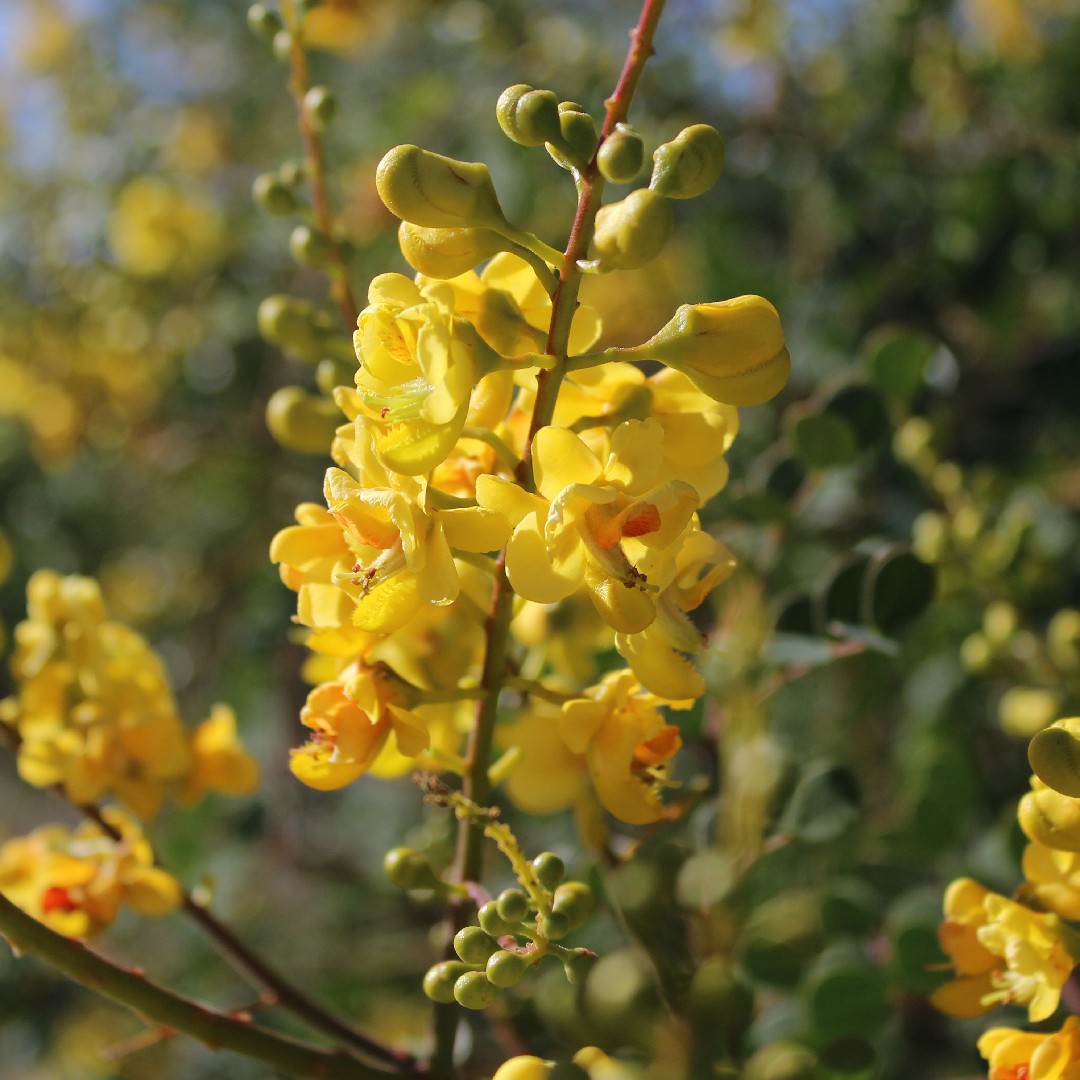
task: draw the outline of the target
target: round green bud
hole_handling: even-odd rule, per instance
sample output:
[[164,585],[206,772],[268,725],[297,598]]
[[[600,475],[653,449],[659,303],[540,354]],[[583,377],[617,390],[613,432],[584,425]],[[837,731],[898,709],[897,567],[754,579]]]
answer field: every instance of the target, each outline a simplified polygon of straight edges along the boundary
[[294,187],[303,182],[306,174],[306,164],[301,160],[287,160],[278,168],[278,176],[281,182],[289,187]]
[[564,960],[564,972],[568,982],[576,986],[583,985],[589,973],[595,965],[598,959],[596,954],[587,949],[574,949],[570,956]]
[[282,29],[275,32],[272,42],[272,47],[275,57],[280,61],[285,62],[289,62],[291,58],[293,46],[293,36],[286,30]]
[[381,199],[390,211],[403,220],[425,228],[502,227],[506,223],[487,166],[482,163],[461,162],[408,144],[392,148],[381,160],[376,172],[376,188]]
[[491,1080],[548,1080],[551,1070],[550,1065],[542,1059],[529,1055],[522,1055],[510,1059],[501,1065]]
[[563,860],[553,852],[542,852],[532,860],[531,866],[541,886],[545,889],[550,891],[555,889],[564,879],[566,870]]
[[529,964],[528,959],[520,954],[499,949],[488,958],[485,969],[486,976],[491,983],[500,988],[506,988],[514,985],[521,980]]
[[271,41],[282,28],[282,22],[278,14],[261,3],[255,3],[248,8],[247,15],[247,23],[252,32],[264,40]]
[[324,268],[330,264],[334,248],[332,242],[321,233],[306,225],[298,225],[292,231],[289,241],[290,252],[296,262],[301,265],[317,268]]
[[296,386],[287,386],[276,391],[267,402],[265,420],[271,434],[281,446],[303,453],[327,453],[337,428],[344,422],[343,415],[334,403],[318,395],[313,395]]
[[560,133],[562,141],[574,155],[583,162],[589,162],[596,151],[599,139],[594,118],[577,103],[566,101],[558,104]]
[[515,924],[509,923],[500,916],[495,901],[489,901],[479,907],[477,915],[480,926],[487,934],[497,938],[513,932],[520,928]]
[[496,908],[500,917],[509,924],[520,924],[527,916],[530,910],[528,898],[525,893],[518,889],[509,888],[503,891],[496,899]]
[[498,948],[498,943],[479,926],[469,926],[457,931],[453,941],[455,951],[462,961],[471,964],[483,965]]
[[453,961],[443,961],[430,968],[424,977],[422,987],[426,996],[437,1003],[448,1004],[455,1000],[454,988],[457,980],[470,971],[469,967],[465,964]]
[[454,998],[462,1007],[474,1010],[481,1010],[490,1005],[498,996],[499,990],[487,978],[484,972],[478,971],[470,971],[461,975],[454,984],[453,991]]
[[321,130],[333,120],[337,110],[337,102],[335,97],[326,86],[312,86],[305,94],[303,104],[306,111],[316,129]]
[[298,359],[311,362],[321,359],[325,352],[324,336],[317,325],[315,310],[309,302],[281,294],[276,294],[266,298],[260,303],[257,314],[257,324],[261,336],[270,343],[278,346]]
[[263,173],[256,178],[252,186],[252,197],[256,204],[266,212],[276,215],[288,215],[297,209],[297,200],[292,190],[282,182],[278,176],[272,173]]
[[506,242],[495,232],[482,228],[424,228],[403,220],[398,233],[399,245],[405,259],[417,271],[429,277],[446,280],[463,274],[506,247]]
[[355,365],[350,365],[336,358],[324,358],[316,364],[315,375],[316,384],[321,393],[332,398],[334,390],[341,386],[352,386],[355,369]]
[[644,161],[644,144],[640,135],[629,124],[619,123],[614,130],[601,144],[597,153],[597,165],[602,176],[610,182],[622,184],[631,182],[640,172]]
[[562,884],[554,891],[552,911],[567,917],[570,931],[577,929],[587,921],[595,909],[595,897],[590,887],[583,882],[573,881]]
[[552,91],[538,90],[524,84],[516,84],[503,91],[498,100],[496,108],[498,123],[509,139],[523,146],[538,146],[548,142],[558,142],[561,138],[561,130],[558,99]]
[[1047,650],[1053,663],[1064,671],[1076,670],[1080,665],[1080,612],[1070,608],[1063,608],[1052,617],[1047,628]]
[[596,254],[605,266],[615,269],[634,269],[645,265],[660,253],[670,234],[673,222],[672,210],[667,199],[650,189],[642,188],[632,192],[624,199],[601,208],[597,215],[593,243]]
[[538,929],[548,940],[557,941],[565,937],[572,930],[569,918],[565,915],[554,910],[541,919],[538,924]]
[[404,847],[398,847],[387,852],[383,861],[383,869],[388,879],[395,885],[404,890],[412,890],[434,888],[441,884],[430,863],[424,856],[414,850]]
[[714,185],[723,170],[725,155],[723,140],[715,128],[702,123],[683,129],[675,139],[658,147],[653,156],[654,164],[649,188],[668,198],[686,199],[701,195]]

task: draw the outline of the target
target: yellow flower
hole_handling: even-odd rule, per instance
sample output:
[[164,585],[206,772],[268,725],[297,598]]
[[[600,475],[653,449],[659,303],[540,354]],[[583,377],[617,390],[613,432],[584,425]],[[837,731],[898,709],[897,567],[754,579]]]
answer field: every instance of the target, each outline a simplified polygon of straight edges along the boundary
[[1076,963],[1058,917],[1040,914],[988,890],[971,879],[957,879],[946,892],[944,905],[946,918],[939,931],[940,941],[959,977],[934,992],[931,999],[942,1011],[954,1016],[977,1016],[1001,1002],[1027,1005],[1032,1022],[1048,1018],[1058,1006],[1061,989]]
[[1021,888],[1024,898],[1032,897],[1042,906],[1063,918],[1074,920],[1080,919],[1080,853],[1055,850],[1032,840],[1025,849],[1022,863],[1025,882]]
[[518,759],[505,781],[507,794],[516,806],[530,814],[549,814],[574,806],[586,795],[588,784],[584,753],[572,751],[563,739],[552,735],[558,724],[559,711],[553,706],[537,702],[518,719],[498,727],[496,737],[499,746],[514,751]]
[[1032,790],[1022,797],[1017,812],[1018,821],[1026,836],[1031,840],[1057,850],[1080,852],[1080,799],[1065,795],[1049,787],[1035,775],[1030,780]]
[[421,720],[403,704],[409,700],[404,685],[385,664],[372,667],[357,662],[341,680],[316,686],[309,695],[299,718],[314,733],[307,744],[291,752],[290,769],[303,783],[319,790],[336,790],[352,782],[371,767],[393,732],[400,753],[413,758],[428,747],[428,731]]
[[1031,1033],[1003,1027],[990,1028],[978,1040],[978,1049],[989,1065],[988,1080],[1080,1080],[1080,1018],[1070,1015],[1057,1033]]
[[258,787],[260,776],[259,766],[245,750],[237,738],[235,713],[228,705],[218,703],[213,706],[209,717],[201,723],[192,735],[191,746],[193,761],[179,797],[182,802],[193,803],[205,792],[214,791],[237,796],[250,794]]
[[94,823],[86,821],[72,832],[60,826],[46,826],[0,845],[0,891],[34,917],[69,937],[87,937],[99,932],[114,921],[121,903],[126,903],[141,915],[163,915],[175,909],[183,899],[179,885],[173,877],[154,865],[153,853],[134,819],[113,807],[102,812],[106,821],[121,833],[121,840],[115,840]]
[[501,512],[515,526],[506,551],[506,568],[511,584],[520,596],[539,603],[555,603],[584,586],[606,623],[624,633],[639,633],[655,619],[655,588],[648,579],[673,557],[676,542],[698,508],[697,494],[689,484],[672,479],[656,485],[662,430],[656,421],[626,421],[615,430],[604,465],[579,436],[554,426],[539,430],[532,446],[539,494],[532,495],[496,476],[481,476],[476,483],[479,505]]
[[659,699],[641,689],[631,672],[623,670],[609,674],[583,698],[564,703],[559,721],[559,733],[570,752],[584,757],[590,778],[601,803],[614,816],[630,824],[643,824],[658,820],[665,814],[659,792],[666,784],[666,766],[682,744],[678,729],[666,723],[658,709]]

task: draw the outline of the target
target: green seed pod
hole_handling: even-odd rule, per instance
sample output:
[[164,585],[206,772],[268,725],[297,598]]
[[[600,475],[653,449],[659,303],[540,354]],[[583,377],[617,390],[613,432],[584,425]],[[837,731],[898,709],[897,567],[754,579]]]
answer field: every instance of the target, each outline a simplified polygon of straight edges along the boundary
[[387,852],[383,861],[383,869],[388,879],[399,888],[406,890],[428,889],[438,887],[441,883],[428,860],[421,854],[410,848],[398,847]]
[[597,214],[593,243],[596,254],[605,266],[614,269],[634,269],[645,265],[660,253],[671,232],[673,219],[669,201],[650,189],[643,188],[631,192],[625,199],[602,207]]
[[552,852],[542,852],[533,859],[531,865],[541,886],[548,891],[553,890],[561,883],[565,876],[565,864],[559,856]]
[[344,422],[343,415],[334,403],[318,395],[313,395],[296,386],[288,386],[280,389],[271,396],[266,407],[266,424],[272,436],[281,446],[303,453],[328,453],[336,428]]
[[1072,717],[1057,721],[1034,736],[1029,744],[1028,757],[1033,771],[1048,787],[1061,794],[1075,798],[1080,797],[1080,717]]
[[569,923],[569,930],[573,931],[584,925],[595,909],[595,897],[590,887],[583,882],[571,881],[561,885],[555,890],[552,904],[553,912],[565,916]]
[[455,951],[462,961],[471,964],[481,965],[485,964],[491,955],[498,950],[498,943],[481,928],[477,926],[468,926],[457,932],[453,941]]
[[312,86],[304,95],[304,108],[316,129],[321,131],[333,120],[337,110],[337,102],[335,97],[326,86]]
[[527,916],[529,912],[529,904],[527,895],[520,890],[511,888],[503,891],[496,899],[496,908],[500,917],[509,924],[520,924]]
[[631,182],[640,173],[644,159],[644,144],[640,135],[629,124],[619,123],[611,134],[601,144],[597,153],[597,164],[601,174],[609,182],[622,184]]
[[453,993],[454,998],[462,1007],[474,1010],[481,1010],[492,1004],[498,996],[499,989],[488,980],[484,972],[476,971],[470,971],[461,975],[454,984]]
[[518,925],[509,923],[499,915],[496,902],[490,900],[479,908],[477,915],[480,926],[487,934],[497,938],[521,929]]
[[261,3],[257,3],[250,6],[247,12],[247,23],[252,32],[257,36],[271,42],[275,36],[282,28],[282,23],[279,15]]
[[298,225],[292,231],[289,241],[290,252],[296,262],[301,265],[321,269],[327,267],[331,262],[333,251],[333,244],[327,237],[306,225]]
[[582,106],[574,102],[565,101],[558,104],[561,140],[582,163],[588,163],[596,151],[599,139],[595,121],[591,115],[584,110]]
[[417,271],[429,277],[446,280],[465,273],[506,247],[506,243],[496,232],[481,228],[424,228],[403,220],[398,235],[400,249],[407,262]]
[[289,62],[291,58],[293,46],[293,37],[286,29],[280,29],[274,35],[272,42],[272,47],[275,57],[282,62]]
[[503,91],[498,100],[496,108],[497,119],[502,130],[512,141],[524,146],[537,146],[561,140],[561,133],[558,98],[551,91],[537,90],[525,84],[516,84]]
[[376,186],[380,197],[389,210],[403,220],[425,228],[501,227],[506,224],[487,166],[482,163],[461,162],[408,144],[392,148],[380,161],[376,174]]
[[455,1000],[454,987],[457,980],[470,971],[469,967],[465,964],[453,961],[446,961],[435,964],[424,976],[422,987],[426,996],[437,1003],[448,1004]]
[[714,185],[723,170],[725,152],[723,141],[716,129],[708,125],[699,124],[683,129],[675,139],[658,147],[653,156],[654,165],[649,187],[668,198],[686,199],[701,195]]
[[494,985],[500,988],[506,988],[514,985],[521,980],[529,964],[527,958],[519,954],[499,949],[488,958],[485,969],[488,980]]
[[264,299],[258,307],[257,323],[260,334],[266,341],[278,346],[295,358],[312,363],[322,358],[326,351],[324,335],[317,323],[317,316],[314,308],[309,302],[281,294],[275,294]]
[[286,215],[295,211],[298,205],[296,197],[292,190],[280,180],[278,176],[272,173],[264,173],[256,178],[252,186],[252,198],[262,210],[274,215]]

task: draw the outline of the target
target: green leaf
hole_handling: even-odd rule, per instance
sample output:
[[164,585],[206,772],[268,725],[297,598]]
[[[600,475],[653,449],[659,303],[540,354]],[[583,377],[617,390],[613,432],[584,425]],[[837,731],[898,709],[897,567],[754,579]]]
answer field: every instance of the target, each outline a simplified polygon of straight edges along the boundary
[[904,327],[884,327],[872,334],[864,344],[863,352],[871,383],[879,388],[886,396],[906,402],[914,398],[925,383],[925,376],[938,343],[922,333]]
[[873,559],[863,584],[861,620],[878,628],[888,635],[898,632],[930,606],[936,594],[937,576],[934,568],[904,548],[893,548],[880,553]]
[[889,1011],[884,973],[855,946],[842,945],[833,947],[821,955],[807,974],[802,990],[802,995],[808,1016],[816,1032],[826,1039],[835,1039],[847,1036],[864,1036],[877,1030],[888,1019]]
[[851,464],[856,458],[859,451],[856,436],[849,422],[839,416],[825,413],[802,416],[794,423],[791,434],[798,458],[809,468],[827,468]]
[[891,435],[891,427],[885,403],[877,389],[863,384],[855,384],[841,388],[825,403],[823,415],[836,417],[845,421],[853,432],[857,445],[861,449],[880,444],[886,441]]
[[831,762],[822,762],[805,767],[785,809],[781,822],[781,828],[796,835],[805,842],[813,844],[829,842],[840,838],[855,824],[859,815],[859,793],[857,781],[849,769]]

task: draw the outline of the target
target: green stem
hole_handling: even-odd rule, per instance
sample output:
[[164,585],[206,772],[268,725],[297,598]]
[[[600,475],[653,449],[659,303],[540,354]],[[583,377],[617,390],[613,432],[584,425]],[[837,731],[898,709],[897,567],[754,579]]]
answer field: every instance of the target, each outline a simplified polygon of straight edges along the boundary
[[530,679],[513,675],[508,675],[503,683],[506,687],[559,706],[582,696],[549,688],[540,683]]
[[494,451],[497,459],[503,467],[513,471],[520,465],[520,461],[514,451],[497,435],[491,430],[466,424],[462,431],[462,437],[483,442]]
[[297,1078],[319,1077],[323,1080],[385,1080],[393,1074],[364,1063],[339,1050],[328,1051],[269,1031],[242,1017],[219,1012],[169,992],[146,979],[140,972],[113,964],[76,941],[60,935],[27,914],[0,893],[0,931],[16,953],[30,952],[79,983],[131,1008],[155,1024],[187,1034],[214,1049],[226,1049],[261,1062]]

